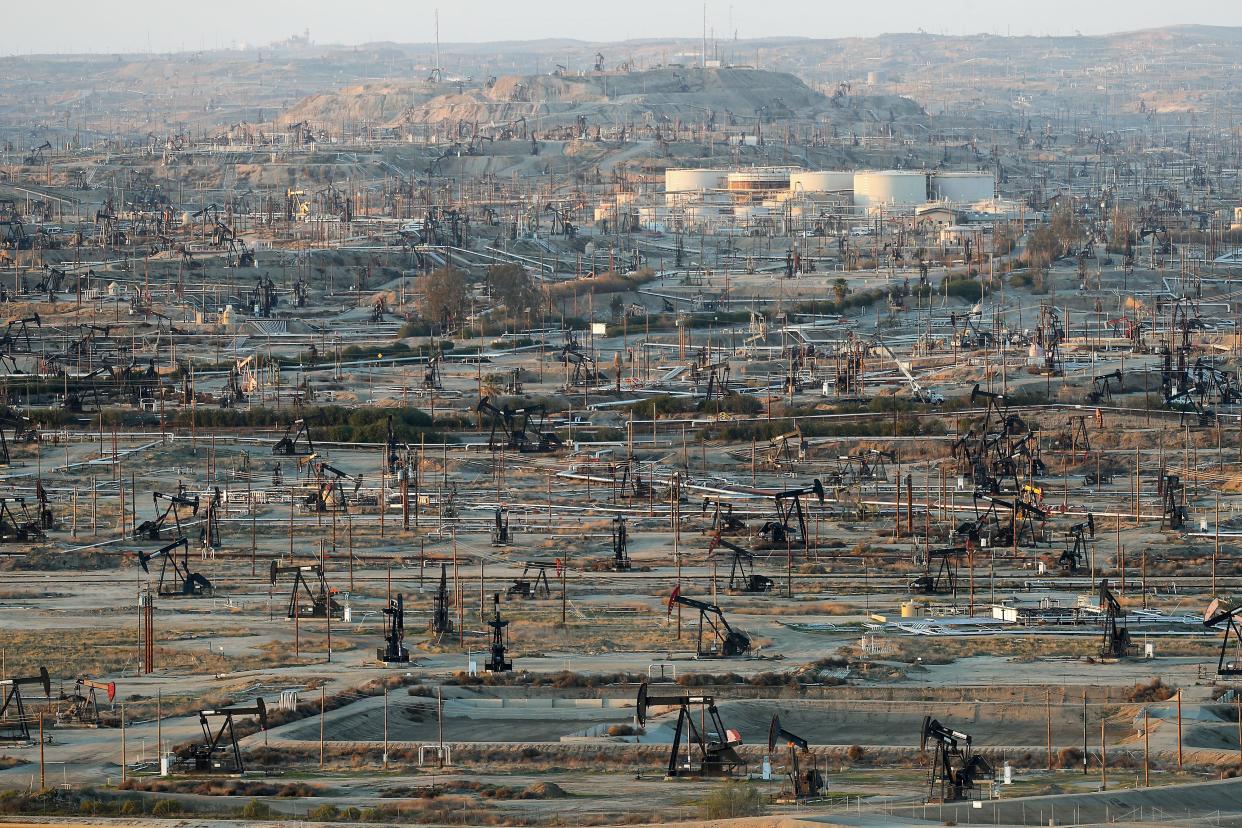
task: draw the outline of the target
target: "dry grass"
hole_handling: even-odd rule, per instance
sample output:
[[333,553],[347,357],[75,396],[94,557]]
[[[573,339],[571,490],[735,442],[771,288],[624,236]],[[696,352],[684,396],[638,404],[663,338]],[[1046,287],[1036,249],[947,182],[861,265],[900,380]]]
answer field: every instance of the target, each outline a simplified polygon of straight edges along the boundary
[[[88,638],[67,634],[68,630],[10,630],[5,632],[6,673],[18,676],[37,674],[40,667],[46,666],[54,679],[72,679],[82,675],[102,677],[115,674],[119,669],[136,669],[140,656],[136,633],[132,630],[95,629]],[[155,648],[155,665],[160,672],[180,674],[215,674],[271,666],[275,661],[253,656],[223,656],[208,650],[206,637],[200,650],[165,646],[162,642],[177,640],[196,640],[204,635],[200,632],[173,628],[157,632],[160,641]]]
[[322,789],[302,782],[284,783],[268,783],[224,778],[214,779],[141,778],[128,780],[120,785],[118,789],[160,793],[170,793],[193,794],[203,796],[262,796],[284,798],[315,797],[322,795]]

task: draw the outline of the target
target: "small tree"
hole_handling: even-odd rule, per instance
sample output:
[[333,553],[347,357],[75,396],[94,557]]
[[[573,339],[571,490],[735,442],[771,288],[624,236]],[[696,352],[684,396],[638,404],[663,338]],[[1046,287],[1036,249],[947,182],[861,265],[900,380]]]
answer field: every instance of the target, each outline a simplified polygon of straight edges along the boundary
[[839,304],[843,303],[849,292],[848,284],[844,278],[837,278],[833,285],[833,292],[836,302]]
[[490,267],[487,272],[487,281],[492,293],[493,300],[504,305],[511,317],[517,317],[528,309],[537,307],[539,298],[538,288],[532,276],[521,265],[511,264],[501,264]]
[[468,299],[465,273],[455,267],[447,266],[435,270],[423,279],[423,297],[421,311],[424,318],[447,329],[451,327],[460,319],[466,308]]

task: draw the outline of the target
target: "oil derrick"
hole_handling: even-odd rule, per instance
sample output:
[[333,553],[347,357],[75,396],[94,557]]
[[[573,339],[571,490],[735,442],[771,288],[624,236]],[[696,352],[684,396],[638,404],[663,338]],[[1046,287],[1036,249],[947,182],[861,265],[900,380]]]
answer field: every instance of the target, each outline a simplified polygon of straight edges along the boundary
[[962,800],[977,788],[977,783],[985,778],[995,778],[994,768],[983,756],[973,753],[970,735],[946,727],[928,715],[922,723],[920,742],[920,752],[925,752],[929,742],[933,743],[935,751],[928,778],[929,787],[928,802],[953,802]]
[[[213,585],[207,577],[190,569],[188,553],[188,538],[182,537],[152,553],[141,551],[137,553],[139,562],[144,572],[150,574],[149,563],[158,558],[161,564],[157,593],[160,597],[210,597],[213,593]],[[178,549],[182,550],[179,558],[177,554]]]
[[[245,771],[245,766],[235,726],[235,719],[245,716],[253,716],[258,719],[260,730],[267,730],[266,704],[262,698],[257,698],[254,705],[199,710],[199,720],[204,742],[193,745],[191,752],[194,772],[215,772],[242,775]],[[213,720],[219,720],[219,728],[213,727]]]
[[631,570],[631,562],[628,550],[628,534],[625,516],[616,516],[612,522],[612,545],[613,555],[612,570],[618,572],[624,572]]
[[743,656],[750,652],[752,644],[748,635],[731,627],[719,606],[683,596],[678,586],[672,593],[667,603],[667,610],[670,615],[675,605],[685,606],[698,611],[698,618],[696,644],[696,655],[700,658],[731,658]]
[[529,600],[542,599],[547,599],[551,597],[550,583],[546,573],[549,568],[556,568],[558,564],[549,562],[535,561],[526,561],[523,565],[523,569],[521,575],[514,579],[513,584],[507,589],[506,596],[510,598],[520,598]]
[[492,629],[488,660],[485,664],[485,669],[489,672],[508,672],[512,670],[512,662],[506,659],[506,637],[505,630],[510,622],[502,618],[499,610],[500,600],[500,593],[494,593],[493,597],[494,615],[486,623]]
[[408,649],[403,645],[404,635],[404,604],[402,594],[397,594],[383,610],[384,618],[384,634],[385,646],[377,650],[377,659],[384,664],[397,664],[408,663],[410,659]]
[[437,591],[433,599],[433,608],[431,624],[431,629],[437,636],[441,636],[453,633],[454,627],[450,610],[450,598],[447,585],[447,577],[446,564],[442,563],[441,574]]
[[1099,607],[1102,614],[1102,639],[1100,654],[1103,658],[1120,659],[1127,655],[1131,640],[1127,628],[1120,626],[1118,620],[1124,613],[1120,603],[1109,588],[1107,579],[1102,579],[1098,585]]
[[652,708],[665,706],[679,708],[666,769],[666,778],[706,776],[711,777],[731,776],[739,770],[744,770],[745,762],[735,749],[743,742],[738,731],[725,727],[712,696],[694,695],[659,696],[650,694],[647,682],[643,682],[638,691],[636,703],[636,717],[640,726],[645,726]]
[[31,724],[34,718],[26,712],[22,691],[22,686],[42,686],[45,698],[50,698],[50,678],[46,667],[41,667],[38,676],[14,677],[0,680],[0,691],[4,692],[0,706],[0,742],[14,742],[23,744],[31,742]]
[[[785,729],[782,725],[778,716],[774,714],[770,724],[767,743],[769,756],[774,755],[778,745],[783,741],[787,747],[788,755],[785,775],[791,789],[790,795],[781,796],[777,799],[796,803],[803,803],[820,796],[825,786],[824,776],[819,767],[815,757],[809,753],[809,744],[807,740]],[[811,763],[809,767],[803,770],[801,757],[805,755],[810,757]]]

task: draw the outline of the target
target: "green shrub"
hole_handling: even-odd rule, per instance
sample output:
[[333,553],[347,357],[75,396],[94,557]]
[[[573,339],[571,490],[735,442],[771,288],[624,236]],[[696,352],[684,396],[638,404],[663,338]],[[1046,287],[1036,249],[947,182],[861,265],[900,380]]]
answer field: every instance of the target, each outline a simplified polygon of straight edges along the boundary
[[271,807],[265,803],[257,799],[253,799],[240,809],[239,814],[243,819],[267,819],[273,817],[273,811]]
[[307,814],[307,820],[314,821],[328,822],[338,820],[341,816],[341,812],[339,808],[331,804],[324,804],[311,809]]
[[172,816],[178,814],[182,811],[182,807],[180,803],[174,800],[168,799],[158,799],[154,804],[151,812],[153,816],[162,817]]
[[750,784],[734,781],[726,781],[704,797],[699,803],[700,816],[704,819],[727,819],[762,815],[759,790]]

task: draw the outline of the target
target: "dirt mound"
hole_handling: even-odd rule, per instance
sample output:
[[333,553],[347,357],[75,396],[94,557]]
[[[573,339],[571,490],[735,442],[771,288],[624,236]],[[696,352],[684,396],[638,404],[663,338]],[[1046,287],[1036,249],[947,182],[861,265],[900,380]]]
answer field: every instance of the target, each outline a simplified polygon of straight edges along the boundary
[[666,66],[648,70],[614,74],[502,76],[487,84],[437,85],[425,83],[390,83],[355,86],[305,97],[280,117],[281,123],[365,120],[395,127],[405,124],[468,123],[481,127],[511,125],[525,118],[538,118],[541,129],[573,125],[580,116],[592,124],[699,122],[706,118],[722,125],[746,126],[759,117],[768,121],[811,120],[827,116],[834,120],[895,120],[926,117],[915,102],[893,96],[852,99],[853,108],[833,106],[827,97],[790,73],[744,68],[709,68]]
[[285,126],[306,121],[312,124],[339,124],[345,121],[399,122],[411,108],[434,98],[442,92],[444,88],[425,82],[394,82],[352,86],[329,92],[314,94],[300,100],[277,119],[278,124]]
[[94,570],[120,568],[126,562],[123,556],[100,551],[62,552],[51,548],[42,547],[30,549],[24,557],[6,558],[0,562],[0,571],[49,571]]
[[554,783],[541,781],[533,783],[523,789],[523,794],[527,795],[531,798],[546,799],[555,799],[568,798],[569,794],[558,785]]

